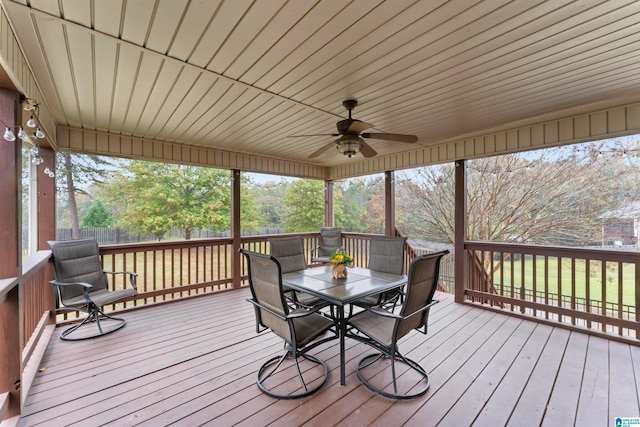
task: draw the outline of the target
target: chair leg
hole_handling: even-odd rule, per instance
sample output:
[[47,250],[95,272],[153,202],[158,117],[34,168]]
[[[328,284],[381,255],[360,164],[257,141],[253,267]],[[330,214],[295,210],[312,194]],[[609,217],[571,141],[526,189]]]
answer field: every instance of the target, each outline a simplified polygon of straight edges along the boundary
[[[126,325],[126,320],[122,318],[113,317],[106,314],[97,307],[91,308],[87,317],[80,323],[72,326],[61,333],[60,338],[64,340],[72,341],[76,341],[94,338],[112,333],[120,329]],[[81,333],[80,329],[83,326],[92,324],[94,322],[99,333],[91,333],[87,332]],[[100,321],[113,321],[113,326],[106,325]],[[77,332],[75,336],[73,332]],[[104,329],[103,326],[107,326]]]
[[[325,383],[328,377],[328,367],[324,362],[313,356],[305,354],[298,354],[298,358],[294,355],[295,351],[287,350],[284,354],[272,357],[263,364],[258,371],[257,376],[257,384],[261,391],[267,395],[279,399],[299,399],[311,395],[320,389]],[[296,369],[298,380],[300,381],[302,392],[296,393],[279,393],[274,390],[281,385],[285,390],[287,385],[283,383],[278,383],[273,387],[269,387],[264,383],[276,373],[286,359],[292,359]],[[314,387],[310,388],[304,378],[299,362],[300,357],[305,359],[322,368],[324,372],[320,378],[313,378],[318,383]],[[276,365],[270,368],[274,364]]]
[[[364,357],[359,361],[356,372],[359,379],[366,388],[384,397],[395,399],[411,399],[422,395],[426,393],[430,386],[430,380],[426,371],[416,362],[405,357],[396,351],[395,353],[386,354],[381,352],[370,354]],[[385,389],[390,385],[374,385],[370,379],[366,379],[362,371],[375,363],[382,358],[390,359],[392,375],[393,393]],[[423,386],[412,392],[402,393],[398,392],[398,377],[396,373],[396,363],[403,363],[409,367],[413,371],[417,372],[425,383]],[[407,387],[408,390],[412,390],[419,385],[412,382],[411,388]]]

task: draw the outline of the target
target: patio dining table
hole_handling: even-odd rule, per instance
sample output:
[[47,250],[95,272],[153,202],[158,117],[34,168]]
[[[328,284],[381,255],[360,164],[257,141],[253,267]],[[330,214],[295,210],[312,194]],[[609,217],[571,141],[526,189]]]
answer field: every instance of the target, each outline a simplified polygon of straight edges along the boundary
[[340,384],[345,386],[345,339],[348,319],[345,318],[345,306],[365,297],[382,293],[399,287],[406,284],[407,276],[390,274],[359,267],[349,268],[347,277],[343,279],[336,279],[332,278],[331,265],[322,267],[314,267],[288,273],[282,274],[282,283],[292,289],[310,294],[330,303],[336,308],[336,314],[339,331],[340,353]]

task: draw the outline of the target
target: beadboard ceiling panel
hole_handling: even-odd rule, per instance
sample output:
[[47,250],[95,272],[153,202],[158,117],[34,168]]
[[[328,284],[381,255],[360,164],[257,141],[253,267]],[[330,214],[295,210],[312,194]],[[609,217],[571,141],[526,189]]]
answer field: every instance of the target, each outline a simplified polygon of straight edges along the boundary
[[57,0],[0,0],[54,120],[63,127],[245,154],[331,168],[359,160],[361,154],[350,160],[331,148],[313,159],[308,156],[336,138],[328,135],[289,139],[290,135],[336,133],[335,123],[348,115],[341,102],[346,99],[358,99],[353,117],[375,125],[370,131],[418,135],[416,144],[367,139],[380,157],[414,153],[421,148],[519,126],[586,113],[640,101],[640,2],[631,0],[450,0]]

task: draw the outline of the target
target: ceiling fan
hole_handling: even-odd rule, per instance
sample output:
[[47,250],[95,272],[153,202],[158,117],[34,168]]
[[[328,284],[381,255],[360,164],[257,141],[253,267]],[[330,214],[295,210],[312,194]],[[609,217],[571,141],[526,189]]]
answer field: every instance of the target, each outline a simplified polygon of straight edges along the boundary
[[338,136],[339,138],[312,153],[308,158],[314,158],[318,156],[335,145],[339,152],[350,158],[359,152],[365,157],[372,157],[378,154],[364,139],[375,139],[408,143],[414,143],[418,140],[417,136],[413,135],[382,133],[363,133],[364,130],[375,127],[373,125],[356,119],[352,118],[351,112],[358,105],[356,100],[351,99],[343,101],[343,105],[348,111],[349,115],[347,119],[341,120],[336,123],[338,133],[328,134],[300,135],[289,136],[293,137],[328,136]]

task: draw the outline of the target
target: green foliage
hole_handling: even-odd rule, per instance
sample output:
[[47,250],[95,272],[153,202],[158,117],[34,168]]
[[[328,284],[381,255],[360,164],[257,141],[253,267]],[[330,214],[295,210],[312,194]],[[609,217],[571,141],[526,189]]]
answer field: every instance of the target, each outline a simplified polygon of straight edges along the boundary
[[[145,233],[153,233],[159,240],[168,231],[175,227],[182,229],[187,240],[195,229],[205,229],[228,230],[230,226],[230,175],[228,171],[189,166],[137,161],[124,162],[121,170],[115,174],[111,190],[114,204],[119,204],[122,208],[119,218],[120,226],[131,227]],[[250,227],[256,221],[251,196],[241,202],[241,215]],[[247,185],[248,180],[244,179],[240,185]]]
[[96,200],[91,204],[89,208],[85,214],[82,218],[82,226],[88,228],[109,227],[113,225],[114,221],[113,217],[108,209],[102,201]]
[[354,179],[344,182],[336,193],[337,196],[334,202],[334,209],[336,213],[335,223],[344,229],[352,232],[369,233],[384,233],[384,180],[382,176],[378,175],[371,177]]
[[298,232],[317,231],[324,223],[324,181],[305,179],[300,179],[291,183],[286,189],[283,202],[288,209],[285,219],[285,231],[288,233]]
[[273,180],[260,184],[253,184],[247,188],[247,194],[252,198],[255,209],[257,226],[262,227],[271,227],[284,228],[284,219],[286,215],[287,208],[283,202],[285,192],[290,183],[286,181],[277,181]]

